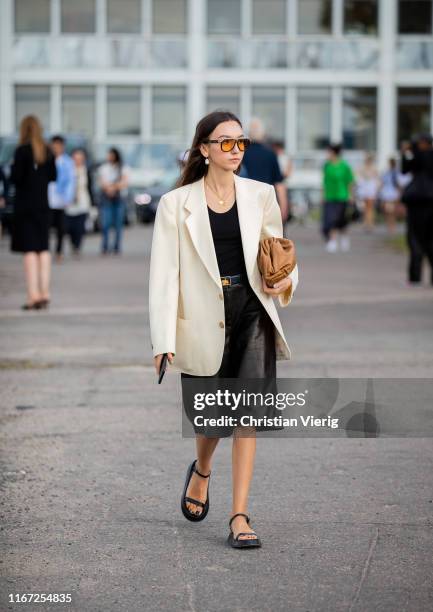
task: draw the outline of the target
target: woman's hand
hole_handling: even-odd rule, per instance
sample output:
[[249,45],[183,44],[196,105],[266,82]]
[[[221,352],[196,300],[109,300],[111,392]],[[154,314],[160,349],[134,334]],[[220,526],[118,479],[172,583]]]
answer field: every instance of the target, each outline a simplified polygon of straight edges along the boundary
[[292,280],[289,276],[275,283],[273,287],[268,287],[265,280],[262,275],[262,287],[264,292],[273,296],[281,294],[288,290],[292,284]]
[[[159,354],[154,357],[154,359],[155,367],[157,375],[159,375],[161,363],[162,362],[163,354]],[[173,357],[174,357],[173,353],[169,352],[167,354],[168,358],[168,362],[171,364],[173,361]]]

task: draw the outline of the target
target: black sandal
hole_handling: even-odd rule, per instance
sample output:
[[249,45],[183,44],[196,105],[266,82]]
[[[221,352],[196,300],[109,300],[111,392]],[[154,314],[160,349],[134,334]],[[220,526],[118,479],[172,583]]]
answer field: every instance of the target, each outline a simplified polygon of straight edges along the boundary
[[26,303],[21,306],[21,309],[24,310],[37,310],[41,309],[40,302],[41,301],[37,301],[31,304]]
[[[181,510],[186,519],[195,522],[202,521],[207,515],[209,508],[209,486],[208,484],[207,498],[205,503],[200,501],[186,496],[186,492],[190,482],[193,472],[194,472],[203,478],[209,478],[211,473],[207,475],[202,474],[197,470],[196,465],[197,459],[195,459],[188,468],[183,492],[181,500]],[[186,502],[192,503],[196,505],[200,506],[204,509],[198,514],[191,512],[186,505]]]
[[[260,540],[255,532],[239,532],[235,538],[231,525],[233,520],[238,516],[244,516],[248,525],[250,523],[250,519],[248,515],[244,513],[237,513],[232,516],[229,522],[230,532],[227,540],[230,545],[235,548],[252,548],[261,547],[262,545]],[[240,539],[238,538],[242,535],[256,535],[256,538]]]

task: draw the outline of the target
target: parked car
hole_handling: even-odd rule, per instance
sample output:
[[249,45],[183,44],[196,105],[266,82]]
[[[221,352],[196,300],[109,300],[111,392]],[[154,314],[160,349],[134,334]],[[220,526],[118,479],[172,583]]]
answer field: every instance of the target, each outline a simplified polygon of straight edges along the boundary
[[137,220],[142,223],[150,223],[154,221],[155,216],[158,204],[160,199],[163,194],[173,189],[179,176],[179,170],[177,166],[165,171],[161,178],[151,184],[145,189],[141,189],[135,188],[131,189],[131,196],[135,204]]

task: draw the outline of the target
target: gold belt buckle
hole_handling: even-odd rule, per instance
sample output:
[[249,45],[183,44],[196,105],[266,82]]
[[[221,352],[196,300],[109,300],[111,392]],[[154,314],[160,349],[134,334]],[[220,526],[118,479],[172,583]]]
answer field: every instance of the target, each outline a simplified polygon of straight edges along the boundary
[[226,277],[224,277],[220,280],[222,280],[222,286],[230,286],[231,284],[231,279]]

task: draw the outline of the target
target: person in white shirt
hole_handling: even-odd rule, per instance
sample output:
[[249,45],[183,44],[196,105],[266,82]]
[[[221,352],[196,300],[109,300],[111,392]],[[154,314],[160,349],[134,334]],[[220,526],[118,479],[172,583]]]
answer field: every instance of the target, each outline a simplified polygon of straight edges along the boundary
[[98,179],[102,194],[101,201],[101,214],[102,236],[101,254],[105,255],[110,252],[109,243],[109,236],[111,227],[115,228],[115,239],[112,251],[115,254],[121,254],[123,226],[125,214],[127,190],[129,182],[129,171],[127,167],[123,165],[122,159],[119,151],[115,148],[111,148],[108,152],[107,157],[107,161],[99,167],[98,175]]
[[87,160],[85,150],[77,148],[73,151],[72,156],[74,164],[76,188],[73,202],[65,209],[66,231],[70,238],[73,254],[79,258],[83,238],[85,234],[85,226],[87,217],[93,204],[93,198],[91,184],[91,177],[87,167]]
[[363,203],[364,214],[363,217],[363,226],[366,231],[373,231],[375,220],[375,202],[377,198],[380,185],[380,179],[378,171],[375,164],[374,156],[371,154],[366,154],[364,162],[359,170],[357,174],[357,186],[358,196]]

